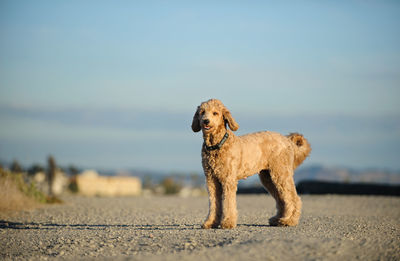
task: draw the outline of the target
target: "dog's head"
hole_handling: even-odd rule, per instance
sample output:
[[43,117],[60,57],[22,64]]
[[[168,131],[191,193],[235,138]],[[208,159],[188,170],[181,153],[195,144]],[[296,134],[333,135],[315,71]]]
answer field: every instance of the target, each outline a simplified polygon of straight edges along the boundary
[[239,127],[239,126],[234,119],[228,109],[224,106],[222,102],[216,99],[211,99],[202,103],[197,109],[193,117],[192,125],[192,129],[194,132],[198,132],[201,130],[205,133],[212,133],[224,128],[226,129],[227,124],[232,131],[236,131]]

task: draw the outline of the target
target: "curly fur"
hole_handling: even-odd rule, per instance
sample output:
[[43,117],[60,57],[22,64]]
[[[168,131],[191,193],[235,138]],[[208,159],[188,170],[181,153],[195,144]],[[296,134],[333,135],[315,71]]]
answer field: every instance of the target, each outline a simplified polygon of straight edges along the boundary
[[236,131],[239,127],[229,111],[219,100],[211,99],[199,105],[192,120],[192,131],[197,132],[202,131],[205,145],[212,146],[219,143],[227,132],[229,137],[220,149],[209,151],[206,146],[202,146],[202,161],[209,197],[209,215],[201,227],[206,228],[233,228],[237,225],[236,193],[238,180],[246,178],[258,172],[261,183],[276,200],[277,214],[268,220],[271,226],[294,226],[298,224],[301,212],[301,200],[297,194],[293,178],[294,169],[303,162],[310,152],[311,148],[307,140],[300,134],[294,133],[284,136],[278,133],[266,131],[239,136],[234,135],[233,131]]

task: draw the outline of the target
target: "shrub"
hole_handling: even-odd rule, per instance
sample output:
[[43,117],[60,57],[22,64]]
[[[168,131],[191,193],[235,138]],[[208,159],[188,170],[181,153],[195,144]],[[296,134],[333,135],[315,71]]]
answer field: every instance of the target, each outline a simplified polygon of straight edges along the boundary
[[173,178],[172,177],[168,177],[164,179],[161,184],[164,189],[166,195],[167,194],[176,194],[180,192],[182,188],[182,184],[175,182]]

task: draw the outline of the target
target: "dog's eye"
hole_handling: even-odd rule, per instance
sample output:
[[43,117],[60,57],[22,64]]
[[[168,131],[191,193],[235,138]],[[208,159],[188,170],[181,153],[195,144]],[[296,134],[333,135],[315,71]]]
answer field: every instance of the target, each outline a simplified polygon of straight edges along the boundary
[[213,112],[213,115],[216,116],[218,115],[218,112]]
[[198,113],[201,115],[205,114],[204,113],[204,110],[202,110]]

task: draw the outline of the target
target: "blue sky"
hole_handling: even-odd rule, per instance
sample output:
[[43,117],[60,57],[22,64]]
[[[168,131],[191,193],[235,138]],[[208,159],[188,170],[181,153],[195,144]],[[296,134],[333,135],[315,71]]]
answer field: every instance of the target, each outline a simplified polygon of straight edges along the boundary
[[358,168],[374,167],[400,169],[400,41],[400,3],[396,1],[292,1],[282,3],[278,1],[198,1],[2,1],[0,6],[0,159],[9,161],[15,158],[26,164],[45,161],[46,156],[52,152],[59,163],[108,168],[136,168],[169,171],[201,171],[200,159],[201,135],[190,131],[191,119],[197,104],[210,98],[219,98],[225,103],[241,126],[237,134],[261,130],[279,131],[285,134],[294,131],[302,132],[312,142],[313,152],[307,164],[337,165]]

